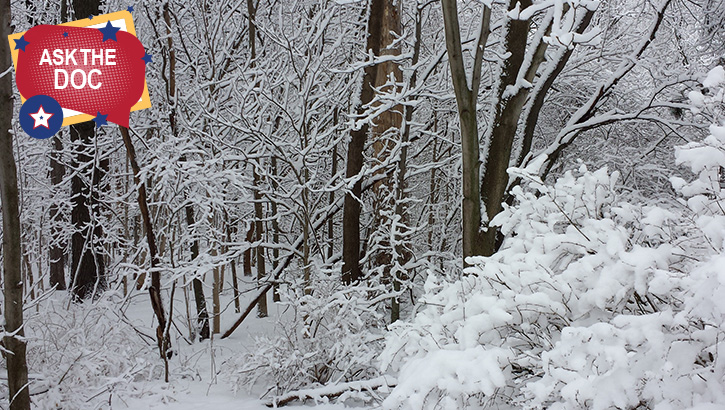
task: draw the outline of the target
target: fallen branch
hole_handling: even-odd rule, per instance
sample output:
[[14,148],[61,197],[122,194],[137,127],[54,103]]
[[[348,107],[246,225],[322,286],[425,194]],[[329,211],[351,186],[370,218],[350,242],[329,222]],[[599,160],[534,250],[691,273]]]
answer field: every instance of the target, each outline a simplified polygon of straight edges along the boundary
[[313,389],[304,389],[287,393],[266,403],[267,407],[283,406],[297,400],[303,401],[309,399],[317,401],[324,397],[329,398],[334,398],[339,396],[346,392],[351,391],[376,390],[382,387],[395,387],[397,382],[394,378],[387,376],[382,376],[374,379],[333,384]]

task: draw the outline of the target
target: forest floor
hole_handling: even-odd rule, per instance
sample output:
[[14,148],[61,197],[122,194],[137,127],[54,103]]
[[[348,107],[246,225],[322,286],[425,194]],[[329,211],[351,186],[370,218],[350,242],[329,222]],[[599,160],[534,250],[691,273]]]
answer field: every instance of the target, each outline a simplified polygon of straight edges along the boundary
[[[159,356],[155,338],[155,322],[147,291],[133,289],[127,297],[119,290],[107,291],[94,302],[72,303],[67,291],[53,291],[42,294],[26,305],[25,314],[26,318],[25,331],[28,344],[28,366],[32,406],[36,409],[77,409],[262,410],[271,399],[267,386],[271,381],[259,379],[251,388],[237,377],[246,357],[255,351],[255,344],[260,336],[270,336],[280,330],[279,319],[289,315],[284,304],[273,303],[269,294],[269,317],[258,318],[255,310],[228,339],[222,339],[218,333],[210,340],[190,342],[187,308],[193,314],[195,307],[191,291],[187,295],[179,284],[174,296],[171,337],[174,354],[169,361],[169,383],[164,382],[164,365]],[[239,317],[234,305],[231,286],[227,286],[221,296],[221,332],[226,331]],[[240,278],[241,293],[240,304],[243,311],[256,293],[256,285],[248,278]],[[3,359],[0,364],[0,410],[7,409],[7,393],[6,372]],[[337,410],[351,407],[360,409],[360,403],[319,403],[316,408],[322,410]],[[286,408],[308,408],[316,403],[294,401]],[[212,309],[211,286],[205,286],[208,308]],[[162,296],[168,315],[170,294],[166,291]]]
[[[158,409],[181,410],[201,409],[222,410],[266,410],[269,394],[261,398],[266,389],[261,382],[252,388],[236,385],[229,375],[232,362],[253,351],[256,337],[273,334],[278,325],[276,320],[285,313],[283,305],[273,303],[269,297],[269,318],[258,318],[255,310],[229,338],[222,340],[217,333],[212,339],[189,344],[188,323],[186,309],[194,310],[193,296],[178,289],[174,298],[174,319],[176,327],[171,330],[174,355],[169,362],[169,383],[164,383],[156,347],[150,337],[153,333],[155,324],[147,293],[134,289],[126,304],[124,325],[133,325],[134,329],[123,343],[135,345],[130,349],[142,353],[141,365],[151,369],[124,386],[119,385],[132,378],[111,374],[89,375],[93,377],[119,380],[97,386],[98,394],[91,393],[77,402],[54,402],[43,399],[35,402],[42,408],[71,408],[84,401],[90,408],[127,409]],[[221,333],[229,328],[239,316],[235,311],[230,285],[222,294]],[[252,283],[243,284],[244,280],[240,278],[240,286],[252,290],[243,293],[240,299],[241,309],[245,308],[251,299],[255,289]],[[351,407],[340,403],[320,403],[316,408],[322,410],[336,410]],[[57,292],[50,297],[62,308],[67,302],[67,293]],[[309,407],[312,403],[293,402],[284,407],[291,408]],[[211,311],[211,289],[207,288],[207,304]],[[86,335],[88,344],[93,348],[92,335]],[[93,309],[93,305],[83,304],[81,309]],[[86,367],[86,363],[78,363],[75,368]],[[164,300],[167,304],[170,296],[164,293]],[[69,377],[65,384],[72,383],[74,379]],[[72,390],[81,386],[68,386]],[[148,377],[153,373],[158,377]],[[109,386],[106,392],[103,386]],[[84,345],[81,350],[89,348]],[[111,355],[116,352],[105,352]]]

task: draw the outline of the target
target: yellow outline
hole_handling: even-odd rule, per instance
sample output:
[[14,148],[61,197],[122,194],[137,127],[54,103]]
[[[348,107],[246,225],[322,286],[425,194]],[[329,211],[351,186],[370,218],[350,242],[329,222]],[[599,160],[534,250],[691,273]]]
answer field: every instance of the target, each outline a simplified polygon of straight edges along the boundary
[[[58,26],[86,27],[98,24],[98,20],[111,20],[109,21],[124,19],[127,30],[132,35],[137,36],[133,22],[133,17],[129,11],[124,10],[116,12],[97,16],[93,16],[93,20],[87,19],[88,18],[61,24]],[[146,80],[144,80],[144,89],[142,95],[141,100],[132,107],[130,111],[136,111],[152,107]],[[17,61],[19,50],[15,49],[14,40],[19,39],[26,33],[24,32],[12,34],[8,36],[14,68],[17,72]],[[83,122],[90,121],[96,117],[86,114],[81,114],[65,118],[62,125],[66,126]],[[25,98],[21,95],[21,101],[24,102]]]

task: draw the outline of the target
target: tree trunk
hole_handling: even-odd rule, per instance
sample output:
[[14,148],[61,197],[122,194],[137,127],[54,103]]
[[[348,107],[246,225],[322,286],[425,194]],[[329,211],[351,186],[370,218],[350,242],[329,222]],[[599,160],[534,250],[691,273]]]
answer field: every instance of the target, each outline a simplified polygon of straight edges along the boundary
[[[255,168],[253,171],[254,183],[254,198],[255,220],[255,230],[257,246],[256,249],[256,259],[257,277],[258,281],[266,280],[265,253],[264,248],[262,245],[264,224],[263,217],[264,219],[262,200],[262,196],[260,191],[261,187],[261,179]],[[258,317],[268,317],[267,302],[266,295],[259,300],[258,309]]]
[[[91,296],[95,289],[104,285],[104,263],[103,256],[100,252],[102,240],[102,229],[100,225],[91,223],[95,218],[99,209],[98,202],[98,191],[103,174],[103,170],[95,165],[93,156],[89,153],[95,137],[95,123],[89,121],[72,126],[70,130],[71,140],[78,149],[73,156],[72,165],[75,171],[71,181],[72,205],[71,221],[74,227],[71,243],[72,250],[71,267],[71,275],[72,289],[74,296],[77,300]],[[100,3],[98,0],[73,0],[73,9],[77,18],[85,18],[92,14],[98,16]],[[90,186],[84,181],[90,181]]]
[[[220,276],[220,270],[218,266],[214,266],[212,270],[213,272],[212,301],[213,315],[212,328],[212,332],[216,334],[220,333],[220,315],[221,311],[220,300],[221,281]],[[209,253],[212,259],[216,259],[217,254],[217,250],[214,244],[210,242],[210,251]]]
[[[28,383],[28,372],[26,360],[26,347],[23,328],[23,289],[21,277],[21,255],[19,201],[16,166],[13,154],[13,137],[11,132],[13,113],[13,92],[11,75],[0,76],[0,192],[2,204],[3,234],[2,250],[4,278],[4,303],[5,335],[3,339],[4,347],[12,354],[7,354],[8,393],[11,410],[30,410],[30,401]],[[5,72],[11,68],[11,55],[7,36],[12,34],[10,0],[3,0],[0,7],[0,72]]]
[[92,295],[95,291],[103,286],[104,264],[103,255],[99,252],[101,248],[102,228],[95,220],[99,208],[97,192],[103,172],[94,162],[94,158],[89,152],[92,148],[95,135],[95,125],[92,121],[71,126],[70,133],[72,142],[79,144],[71,162],[72,168],[76,170],[71,180],[72,204],[71,221],[74,227],[71,243],[72,250],[71,267],[71,276],[72,290],[76,300],[82,300]]
[[[199,336],[202,341],[210,337],[210,332],[208,316],[202,281],[197,277],[192,278],[192,284],[197,314],[197,323],[199,327]],[[188,229],[195,224],[194,217],[193,205],[187,204],[185,207],[185,216]],[[194,260],[199,256],[199,241],[195,239],[191,245],[191,259]]]
[[[279,252],[280,234],[279,221],[278,206],[276,200],[271,200],[270,202],[272,218],[272,242],[275,246],[272,251],[272,270],[275,271],[279,263]],[[276,177],[278,174],[277,161],[277,157],[273,155],[271,158],[271,166],[272,178],[271,183],[273,191],[277,189]],[[279,302],[281,299],[279,291],[279,284],[275,281],[273,288],[273,302]],[[275,122],[275,129],[278,127],[280,119],[278,116]],[[237,305],[237,310],[239,313],[239,308]]]
[[246,236],[246,241],[249,247],[244,251],[243,258],[243,268],[244,276],[252,277],[252,249],[251,245],[254,240],[255,223],[250,221]]
[[480,239],[481,215],[480,184],[480,160],[478,126],[476,114],[476,105],[480,80],[480,73],[483,54],[489,32],[490,18],[490,8],[485,5],[482,14],[481,28],[474,63],[471,86],[469,87],[463,58],[457,7],[457,0],[441,0],[444,20],[446,45],[457,104],[461,135],[462,157],[462,188],[463,250],[464,264],[467,257],[483,254],[482,243]]
[[[66,290],[65,271],[66,253],[67,243],[61,236],[62,230],[60,226],[66,222],[64,217],[57,203],[54,200],[49,206],[50,225],[49,258],[49,280],[50,286],[60,290]],[[50,178],[54,193],[58,191],[65,175],[65,169],[60,160],[63,146],[60,136],[56,135],[52,137],[52,148],[50,156]],[[67,1],[61,1],[60,22],[62,23],[67,21]]]
[[[235,308],[235,313],[240,313],[240,302],[239,298],[240,296],[236,264],[237,259],[235,255],[235,258],[231,260],[232,286]],[[228,221],[227,226],[227,243],[231,244],[237,231],[236,226],[236,220],[233,224],[231,221]]]
[[[350,192],[346,193],[344,201],[343,220],[343,256],[342,279],[343,283],[348,284],[358,281],[362,276],[360,265],[360,222],[361,206],[360,201],[362,192],[360,172],[364,161],[363,153],[368,130],[367,124],[351,131],[351,140],[348,147],[346,170],[346,178],[357,178]],[[367,48],[375,57],[380,54],[381,28],[384,15],[384,5],[387,0],[371,0],[368,25],[367,42]],[[363,114],[365,105],[371,102],[374,94],[373,85],[377,75],[377,65],[369,65],[364,70],[363,80],[359,106],[357,108],[358,114]]]
[[154,312],[158,322],[158,325],[156,330],[158,347],[168,373],[168,360],[172,355],[170,339],[166,330],[166,320],[161,297],[160,273],[156,268],[159,263],[157,253],[157,249],[155,236],[149,213],[146,189],[146,184],[140,180],[140,168],[137,161],[135,150],[131,141],[128,129],[124,127],[119,127],[131,166],[133,170],[134,178],[138,193],[137,198],[142,218],[148,246],[151,269],[151,285],[149,288],[149,294]]
[[[400,104],[382,113],[375,118],[371,134],[374,154],[378,163],[383,163],[388,159],[397,142],[401,141],[401,128],[403,117],[403,108]],[[387,216],[396,209],[398,196],[398,180],[387,174],[386,177],[377,182],[373,187],[374,204],[373,231],[385,225],[389,229],[393,229],[393,220]],[[400,2],[392,0],[385,0],[383,4],[380,40],[379,47],[381,56],[394,56],[400,54],[400,47],[389,48],[402,34]],[[393,263],[393,257],[392,246],[397,246],[389,241],[390,235],[383,234],[379,239],[376,248],[372,253],[373,263],[381,269],[385,283],[393,283],[393,288],[400,285],[396,278],[391,277],[391,267]],[[374,88],[383,92],[395,92],[398,86],[384,86],[392,79],[397,84],[402,83],[402,74],[399,64],[394,61],[385,61],[377,65]],[[392,299],[391,316],[397,318],[399,307],[396,299]],[[405,154],[401,152],[401,160]],[[397,175],[400,177],[400,168]]]
[[[172,132],[175,138],[179,138],[176,117],[176,80],[175,73],[176,61],[171,30],[171,20],[167,2],[163,10],[163,16],[166,28],[168,55],[169,53],[169,73],[167,86],[168,98],[171,108],[169,114],[169,121]],[[199,327],[199,335],[201,341],[209,338],[210,334],[208,312],[202,282],[197,276],[192,279],[192,284],[197,314],[197,323]],[[194,211],[192,203],[188,203],[185,207],[185,218],[188,230],[195,224]],[[194,260],[199,256],[199,242],[196,238],[191,244],[191,259]],[[181,155],[179,160],[185,163],[187,159],[186,155]]]
[[[488,226],[488,221],[492,220],[502,209],[502,203],[508,182],[508,175],[507,171],[512,153],[512,147],[522,109],[526,99],[527,94],[522,87],[516,94],[506,97],[506,88],[517,84],[517,79],[526,54],[527,38],[529,27],[529,21],[511,19],[504,42],[505,49],[508,53],[508,57],[503,62],[500,78],[497,103],[495,107],[495,114],[490,133],[490,144],[484,168],[484,175],[481,184],[481,199],[486,206],[485,229],[481,233],[479,250],[483,256],[491,256],[496,250],[496,239],[499,229]],[[509,4],[509,11],[519,4],[522,9],[531,5],[531,0],[511,0]]]
[[[49,259],[50,263],[49,276],[50,286],[60,290],[66,290],[65,272],[64,268],[66,259],[65,250],[67,245],[61,236],[62,232],[61,225],[65,223],[65,218],[57,203],[54,200],[49,207],[50,219],[50,227]],[[65,170],[60,160],[62,148],[62,142],[59,136],[54,136],[52,139],[53,147],[50,156],[50,177],[54,193],[59,190],[65,174]]]
[[[334,222],[333,218],[330,218],[327,226],[327,237],[328,241],[327,258],[331,259],[334,253]],[[332,152],[332,158],[331,181],[333,181],[337,174],[338,166],[338,159],[337,146],[335,145]],[[333,114],[333,124],[337,129],[338,122],[339,110],[336,108]],[[335,197],[335,192],[331,190],[329,196],[328,206],[330,206],[334,203]]]
[[[406,182],[408,143],[410,137],[411,123],[414,110],[414,106],[406,106],[404,129],[401,135],[401,148],[395,192],[395,215],[399,216],[401,229],[400,238],[395,245],[395,252],[398,257],[396,264],[399,270],[393,273],[393,291],[397,293],[401,291],[402,282],[409,275],[402,269],[412,258],[411,249],[403,242],[408,241],[406,228],[408,224],[407,206],[405,202],[406,196]],[[419,8],[416,17],[415,40],[413,55],[411,65],[416,66],[419,61],[422,38],[422,8]],[[391,301],[391,323],[399,320],[401,307],[399,297],[395,296]],[[414,90],[417,80],[417,72],[413,71],[409,81],[409,88]]]

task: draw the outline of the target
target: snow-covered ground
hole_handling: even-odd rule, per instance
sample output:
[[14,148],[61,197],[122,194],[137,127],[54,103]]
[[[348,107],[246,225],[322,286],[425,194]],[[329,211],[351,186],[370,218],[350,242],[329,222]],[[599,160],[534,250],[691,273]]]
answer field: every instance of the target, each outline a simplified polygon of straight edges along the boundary
[[[174,326],[171,331],[174,355],[169,362],[169,384],[163,381],[163,365],[153,338],[155,324],[147,292],[134,290],[125,301],[120,293],[108,293],[94,304],[70,305],[67,292],[56,292],[39,299],[27,312],[28,357],[31,379],[31,391],[34,408],[159,409],[182,410],[203,408],[216,410],[265,409],[270,398],[262,386],[240,386],[230,378],[234,371],[230,361],[250,352],[256,337],[272,334],[276,329],[277,318],[285,313],[284,307],[269,300],[269,318],[257,318],[255,310],[229,338],[222,340],[217,333],[212,339],[190,344],[186,317],[187,301],[183,291],[178,288],[174,300]],[[221,330],[225,332],[239,316],[234,310],[231,287],[228,282],[222,296]],[[349,408],[349,405],[319,403],[319,409],[326,410]],[[251,297],[252,291],[243,293],[241,304],[243,310]],[[293,402],[286,407],[306,406],[310,403]],[[211,311],[211,290],[207,288],[207,303]],[[194,309],[192,296],[189,292],[188,309]],[[245,289],[255,289],[252,283],[242,283]],[[165,293],[164,300],[168,311],[169,294]]]

